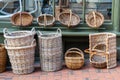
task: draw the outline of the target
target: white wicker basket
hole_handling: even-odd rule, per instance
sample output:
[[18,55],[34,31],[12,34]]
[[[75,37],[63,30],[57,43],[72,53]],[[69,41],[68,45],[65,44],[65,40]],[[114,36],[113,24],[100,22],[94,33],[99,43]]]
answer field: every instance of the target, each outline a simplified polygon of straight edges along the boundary
[[34,68],[34,55],[35,51],[36,41],[35,40],[31,43],[32,44],[28,46],[16,47],[8,47],[7,43],[5,43],[6,46],[5,47],[7,50],[11,65],[12,65],[13,73],[18,74],[27,74],[33,72]]
[[6,28],[3,30],[4,36],[6,39],[7,45],[10,47],[14,47],[25,46],[30,45],[34,38],[35,32],[35,28],[32,28],[31,31],[18,31],[8,32],[7,28]]

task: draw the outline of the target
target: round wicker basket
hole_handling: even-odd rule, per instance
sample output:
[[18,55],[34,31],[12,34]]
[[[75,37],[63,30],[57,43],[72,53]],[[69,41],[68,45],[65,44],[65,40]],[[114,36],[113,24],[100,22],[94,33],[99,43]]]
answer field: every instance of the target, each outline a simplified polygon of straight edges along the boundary
[[0,44],[0,73],[4,71],[5,71],[6,67],[7,56],[6,51],[4,44]]
[[16,26],[27,26],[31,25],[33,20],[33,16],[30,14],[26,12],[19,12],[21,13],[17,13],[12,16],[11,19],[12,24]]
[[104,17],[100,12],[93,11],[89,12],[86,16],[86,22],[90,27],[94,28],[98,28],[102,25],[104,21]]
[[49,14],[43,14],[41,15],[37,18],[38,25],[39,24],[41,26],[53,26],[53,25],[55,21],[55,19],[53,15]]
[[66,66],[70,69],[77,69],[81,68],[84,64],[84,57],[83,53],[80,49],[76,48],[70,48],[70,49],[66,51],[65,56],[65,60]]
[[72,11],[68,12],[64,12],[60,13],[59,17],[58,15],[58,20],[64,25],[69,27],[73,27],[78,25],[80,23],[80,19],[79,16],[73,13],[72,12]]

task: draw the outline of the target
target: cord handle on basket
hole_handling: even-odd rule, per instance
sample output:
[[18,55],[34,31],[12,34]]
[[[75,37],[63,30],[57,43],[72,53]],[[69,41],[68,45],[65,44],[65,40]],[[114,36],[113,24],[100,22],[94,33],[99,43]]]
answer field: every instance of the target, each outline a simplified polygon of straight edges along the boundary
[[32,35],[34,32],[35,34],[35,30],[34,26],[31,30]]
[[82,53],[83,53],[80,49],[76,48],[71,48],[67,50],[67,52],[70,51],[76,51]]
[[4,35],[9,34],[11,33],[9,33],[7,28],[4,28],[3,31]]
[[57,34],[60,34],[61,36],[62,32],[60,28],[59,27],[57,30]]

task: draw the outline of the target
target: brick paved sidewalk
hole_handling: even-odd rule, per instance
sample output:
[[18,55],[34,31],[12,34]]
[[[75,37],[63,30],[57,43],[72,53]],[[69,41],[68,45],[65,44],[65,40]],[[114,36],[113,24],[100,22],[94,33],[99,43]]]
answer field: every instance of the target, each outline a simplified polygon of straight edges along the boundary
[[34,72],[30,74],[26,75],[17,75],[13,74],[11,70],[9,69],[5,72],[4,73],[0,73],[0,80],[120,80],[120,61],[118,61],[118,66],[116,68],[112,69],[98,69],[94,68],[91,66],[90,66],[88,61],[86,61],[85,65],[82,69],[76,70],[70,70],[68,69],[64,66],[62,70],[55,72],[44,72],[40,71],[39,64],[36,64],[35,67],[36,67]]

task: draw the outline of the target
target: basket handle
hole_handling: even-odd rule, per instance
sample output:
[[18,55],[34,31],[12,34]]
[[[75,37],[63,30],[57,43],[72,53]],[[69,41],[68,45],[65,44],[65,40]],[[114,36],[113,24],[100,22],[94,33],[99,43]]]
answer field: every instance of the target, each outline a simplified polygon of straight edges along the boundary
[[38,32],[38,36],[41,36],[42,34],[39,30]]
[[70,27],[72,16],[72,11],[70,9],[70,21],[69,19],[68,27]]
[[84,52],[87,53],[92,54],[96,54],[96,50],[94,50],[90,51],[89,49],[85,49]]
[[76,51],[82,53],[83,53],[80,49],[76,48],[71,48],[67,50],[67,52],[72,51]]
[[4,35],[9,34],[11,33],[9,33],[7,28],[4,28],[3,31]]
[[47,23],[46,14],[44,14],[44,27],[45,27]]
[[57,34],[62,34],[62,32],[60,28],[57,29]]
[[34,39],[31,44],[31,46],[35,44],[36,46],[36,40]]
[[95,23],[95,28],[96,26],[96,21],[97,23],[96,18],[95,11],[93,11],[93,15]]
[[35,28],[34,27],[31,29],[31,33],[35,33]]

